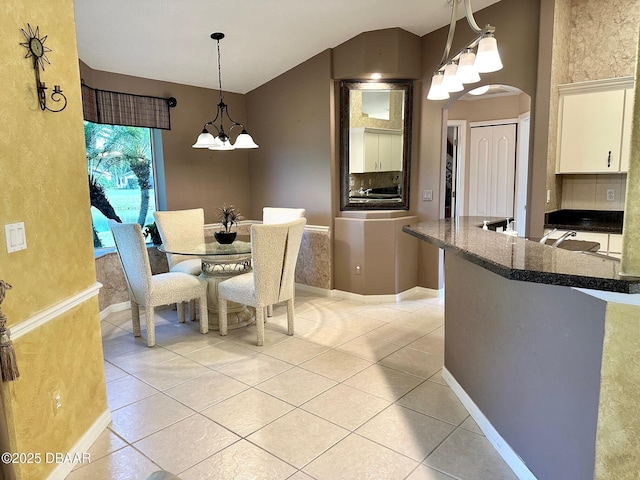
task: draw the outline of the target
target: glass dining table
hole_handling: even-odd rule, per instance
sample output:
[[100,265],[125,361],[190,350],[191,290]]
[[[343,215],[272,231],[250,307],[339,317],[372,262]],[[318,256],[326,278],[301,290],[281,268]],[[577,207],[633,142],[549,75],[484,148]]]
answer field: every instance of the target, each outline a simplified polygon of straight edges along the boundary
[[[159,251],[170,254],[200,257],[202,269],[200,276],[208,282],[208,298],[209,324],[210,329],[219,330],[218,317],[218,297],[217,288],[219,283],[236,275],[251,272],[251,244],[249,235],[238,235],[232,244],[221,244],[212,238],[211,242],[188,244],[169,248],[163,244],[157,247]],[[233,329],[246,326],[255,322],[255,308],[233,302],[228,302],[228,328]]]

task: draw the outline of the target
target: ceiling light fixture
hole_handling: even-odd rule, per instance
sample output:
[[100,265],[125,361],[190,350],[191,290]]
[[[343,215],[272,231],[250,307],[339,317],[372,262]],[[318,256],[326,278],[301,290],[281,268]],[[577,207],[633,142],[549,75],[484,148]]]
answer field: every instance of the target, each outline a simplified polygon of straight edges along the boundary
[[[441,62],[434,73],[430,89],[427,96],[428,100],[443,100],[449,98],[449,93],[464,90],[463,84],[475,83],[480,81],[479,73],[487,73],[497,71],[503,67],[497,47],[497,43],[494,36],[495,28],[488,24],[481,29],[475,21],[469,0],[464,0],[464,5],[467,22],[472,30],[478,35],[462,49],[451,57],[450,52],[455,30],[458,6],[461,0],[447,0],[452,6],[452,11],[447,40]],[[477,52],[473,54],[473,49],[477,47]]]
[[[191,147],[196,148],[207,148],[213,150],[227,150],[257,148],[259,147],[245,129],[244,125],[233,120],[228,113],[228,107],[223,100],[223,94],[221,82],[220,42],[225,36],[222,32],[211,33],[211,38],[217,41],[218,74],[219,86],[219,102],[217,105],[217,112],[214,119],[204,124],[203,129],[198,137],[196,143]],[[223,124],[225,115],[231,123],[228,134],[236,127],[242,127],[242,130],[236,139],[236,143],[232,145],[229,135],[225,132]],[[211,126],[215,129],[217,134],[215,137],[207,130],[207,126]],[[219,126],[215,126],[215,122],[220,120]]]

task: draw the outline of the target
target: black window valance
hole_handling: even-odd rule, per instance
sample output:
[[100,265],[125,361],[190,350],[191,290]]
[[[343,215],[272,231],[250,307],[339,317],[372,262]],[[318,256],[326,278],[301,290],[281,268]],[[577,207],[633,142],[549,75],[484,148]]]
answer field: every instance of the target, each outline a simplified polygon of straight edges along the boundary
[[95,123],[153,128],[171,130],[169,109],[177,104],[175,98],[164,98],[138,95],[95,89],[82,83],[82,98],[84,119]]

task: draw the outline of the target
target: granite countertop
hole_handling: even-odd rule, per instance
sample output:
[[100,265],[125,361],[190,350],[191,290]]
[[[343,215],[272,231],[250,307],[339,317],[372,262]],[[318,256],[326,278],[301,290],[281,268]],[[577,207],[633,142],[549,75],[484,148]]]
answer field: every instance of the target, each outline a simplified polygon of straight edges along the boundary
[[461,217],[457,220],[451,219],[438,220],[403,226],[403,231],[420,239],[461,256],[471,262],[509,279],[530,282],[632,294],[640,293],[640,278],[621,276],[619,260],[591,253],[583,253],[556,248],[533,241],[480,228],[485,217]]
[[624,211],[586,210],[575,210],[563,209],[545,213],[545,228],[556,228],[562,230],[570,230],[585,231],[618,234],[622,233]]

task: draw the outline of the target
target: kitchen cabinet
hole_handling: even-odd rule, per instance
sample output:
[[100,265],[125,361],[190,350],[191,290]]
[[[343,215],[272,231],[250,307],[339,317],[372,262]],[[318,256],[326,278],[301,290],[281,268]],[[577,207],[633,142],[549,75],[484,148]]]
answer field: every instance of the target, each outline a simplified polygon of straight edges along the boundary
[[360,173],[386,171],[402,171],[402,156],[403,152],[402,137],[402,131],[360,127],[350,129],[349,159],[350,173]]
[[631,125],[633,106],[633,76],[624,78],[584,82],[559,86],[558,142],[556,168],[556,173],[615,173],[626,172],[629,159]]

